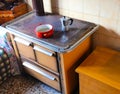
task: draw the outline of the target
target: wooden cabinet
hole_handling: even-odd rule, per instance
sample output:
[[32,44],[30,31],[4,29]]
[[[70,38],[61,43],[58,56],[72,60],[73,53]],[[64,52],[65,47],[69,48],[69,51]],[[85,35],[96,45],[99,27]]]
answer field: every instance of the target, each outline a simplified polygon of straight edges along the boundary
[[[6,26],[7,30],[5,30],[11,34],[12,43],[14,47],[14,49],[19,60],[22,61],[22,66],[26,72],[40,80],[54,88],[61,92],[63,94],[74,94],[74,90],[78,87],[79,82],[78,81],[78,76],[76,72],[75,71],[76,67],[81,63],[88,54],[90,49],[91,41],[91,36],[95,31],[98,27],[96,24],[87,22],[80,20],[74,19],[74,23],[70,26],[70,30],[68,31],[63,32],[61,26],[60,18],[64,16],[58,15],[53,15],[37,16],[34,10],[19,19],[17,19],[10,23]],[[43,38],[41,39],[37,38],[34,31],[36,27],[37,26],[42,23],[47,23],[51,24],[54,28],[54,33],[52,37],[48,38]],[[45,75],[41,74],[40,70],[42,71],[44,70]],[[32,69],[26,65],[32,66],[35,68],[33,69]],[[49,77],[53,79],[55,80],[51,81]],[[55,78],[56,79],[58,80],[56,82]],[[47,76],[48,78],[46,78],[46,74]]]
[[[85,40],[78,46],[73,50],[69,52],[64,53],[60,53],[50,50],[35,43],[17,36],[11,35],[11,38],[13,42],[14,49],[18,49],[16,50],[16,54],[19,54],[19,58],[22,62],[22,67],[24,68],[24,72],[25,71],[34,77],[45,83],[59,91],[63,93],[64,94],[71,94],[77,87],[79,82],[78,81],[78,76],[76,72],[75,74],[75,69],[82,61],[84,56],[89,52],[91,41],[91,37],[89,37]],[[78,62],[76,62],[80,59],[82,59]]]
[[18,55],[19,53],[19,58],[22,62],[21,64],[23,68],[24,71],[36,78],[52,87],[59,91],[61,91],[59,75],[57,61],[56,53],[55,52],[45,48],[41,47],[41,46],[29,41],[30,40],[27,40],[17,36],[11,35],[12,37],[12,39],[15,45],[14,46],[17,50]]
[[[79,82],[77,73],[75,71],[76,67],[82,62],[89,53],[90,52],[91,40],[91,36],[95,31],[98,27],[98,25],[80,20],[74,19],[74,23],[70,26],[70,30],[68,31],[63,32],[62,29],[61,23],[59,19],[64,16],[58,15],[51,14],[53,15],[37,16],[35,12],[36,11],[33,11],[18,19],[16,19],[12,22],[7,24],[6,28],[8,29],[6,31],[10,33],[11,35],[12,43],[16,54],[20,62],[22,60],[21,65],[22,67],[26,72],[47,84],[59,91],[63,94],[75,94],[74,90],[79,87],[78,86]],[[54,33],[52,37],[46,39],[42,38],[42,39],[37,38],[34,31],[36,27],[37,26],[41,24],[42,23],[47,23],[51,24],[54,28]],[[34,69],[33,69],[28,66],[33,66]],[[2,30],[4,30],[3,27]]]

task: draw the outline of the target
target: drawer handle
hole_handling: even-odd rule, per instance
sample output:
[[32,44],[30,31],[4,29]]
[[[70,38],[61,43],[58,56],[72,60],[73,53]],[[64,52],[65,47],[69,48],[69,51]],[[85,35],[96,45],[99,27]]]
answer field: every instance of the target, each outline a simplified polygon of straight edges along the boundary
[[17,37],[14,38],[15,41],[25,45],[28,46],[32,45],[31,44],[31,42],[25,40]]
[[24,63],[23,61],[23,66],[24,66],[30,69],[35,71],[45,77],[51,80],[56,80],[56,78],[46,73],[45,72],[45,71],[36,66],[32,64],[30,64],[30,63],[25,61]]
[[37,46],[36,47],[35,45],[33,49],[40,52],[45,54],[49,56],[54,56],[54,52],[50,52],[41,48]]

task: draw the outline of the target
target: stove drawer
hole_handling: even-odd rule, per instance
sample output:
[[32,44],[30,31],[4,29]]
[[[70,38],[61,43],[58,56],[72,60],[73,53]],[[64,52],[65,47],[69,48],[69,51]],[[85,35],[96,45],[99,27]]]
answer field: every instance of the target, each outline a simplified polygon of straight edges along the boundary
[[31,46],[32,43],[23,39],[19,37],[15,37],[14,40],[15,41],[20,55],[24,56],[33,60],[35,60],[35,57],[33,49]]
[[61,91],[60,86],[59,76],[57,75],[52,74],[54,73],[49,72],[41,67],[31,63],[27,61],[25,61],[21,64],[24,66],[24,70],[31,75],[41,81],[45,83],[59,91]]
[[58,72],[57,63],[56,57],[56,53],[52,51],[39,46],[40,45],[34,45],[34,48],[33,49],[35,50],[36,58],[37,62],[42,65],[56,72]]

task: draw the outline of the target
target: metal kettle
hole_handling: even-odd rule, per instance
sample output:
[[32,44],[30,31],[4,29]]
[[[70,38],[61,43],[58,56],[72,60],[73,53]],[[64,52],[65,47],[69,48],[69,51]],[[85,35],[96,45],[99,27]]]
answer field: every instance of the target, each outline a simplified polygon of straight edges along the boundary
[[73,23],[73,19],[65,16],[61,18],[60,19],[62,27],[62,31],[68,31],[69,29],[69,25],[72,25]]

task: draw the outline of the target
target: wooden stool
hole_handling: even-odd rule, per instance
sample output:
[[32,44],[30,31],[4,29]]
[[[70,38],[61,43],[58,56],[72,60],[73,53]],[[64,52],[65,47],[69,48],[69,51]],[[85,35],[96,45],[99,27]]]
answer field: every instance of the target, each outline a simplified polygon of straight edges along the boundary
[[97,47],[92,53],[92,54],[88,56],[86,60],[81,64],[80,65],[76,70],[77,73],[79,73],[79,86],[80,84],[79,90],[80,88],[79,93],[82,94],[120,94],[120,52],[107,48],[99,47]]

